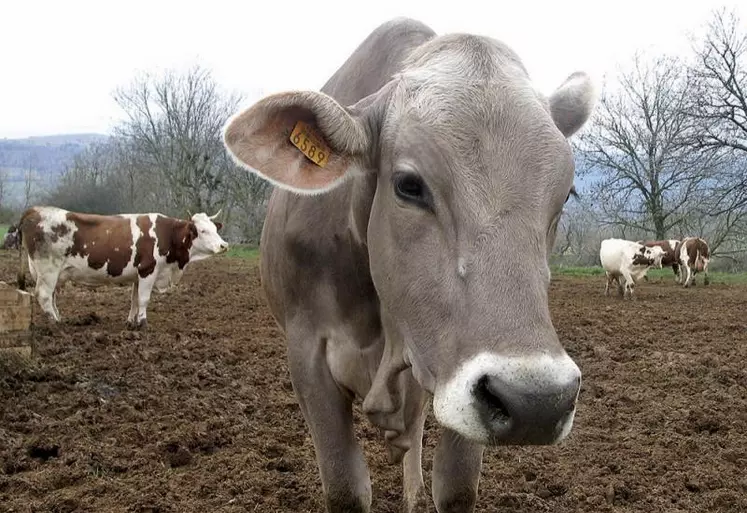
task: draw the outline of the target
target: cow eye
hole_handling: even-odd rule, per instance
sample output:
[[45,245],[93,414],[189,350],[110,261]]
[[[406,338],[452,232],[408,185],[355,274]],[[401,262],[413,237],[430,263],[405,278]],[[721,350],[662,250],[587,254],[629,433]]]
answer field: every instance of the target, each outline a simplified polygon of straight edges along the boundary
[[392,178],[396,195],[401,199],[408,202],[413,203],[423,208],[430,208],[430,194],[426,186],[421,177],[414,173],[410,172],[395,172]]

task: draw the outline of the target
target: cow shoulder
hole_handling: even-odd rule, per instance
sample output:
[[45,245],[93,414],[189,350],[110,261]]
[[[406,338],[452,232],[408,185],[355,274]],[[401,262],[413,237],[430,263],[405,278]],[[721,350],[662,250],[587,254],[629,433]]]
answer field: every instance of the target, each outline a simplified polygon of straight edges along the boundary
[[189,251],[192,245],[193,240],[197,237],[197,230],[194,222],[159,215],[156,217],[155,226],[155,231],[157,240],[158,252],[160,256],[165,256],[167,264],[177,262],[179,269],[183,269],[185,265],[189,262]]
[[138,231],[136,235],[134,266],[137,268],[138,274],[141,278],[145,278],[154,272],[156,265],[155,248],[156,240],[151,234],[153,224],[149,215],[139,215],[136,219],[136,226]]

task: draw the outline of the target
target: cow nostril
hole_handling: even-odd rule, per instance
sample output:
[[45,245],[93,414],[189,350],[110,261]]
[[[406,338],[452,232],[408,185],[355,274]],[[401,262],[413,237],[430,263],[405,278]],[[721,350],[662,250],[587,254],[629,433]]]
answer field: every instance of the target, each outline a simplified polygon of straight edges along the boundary
[[506,422],[511,418],[508,410],[504,403],[500,398],[492,382],[491,378],[487,376],[483,376],[478,381],[475,387],[474,393],[478,401],[487,406],[492,421]]

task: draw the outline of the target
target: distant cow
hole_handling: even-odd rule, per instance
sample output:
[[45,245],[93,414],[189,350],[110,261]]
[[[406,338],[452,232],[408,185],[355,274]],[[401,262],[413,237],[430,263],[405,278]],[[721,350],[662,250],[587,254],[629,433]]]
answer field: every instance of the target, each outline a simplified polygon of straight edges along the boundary
[[[649,268],[654,266],[659,267],[665,252],[659,245],[648,247],[637,242],[613,238],[603,240],[600,247],[600,258],[602,266],[606,273],[607,281],[605,289],[605,295],[609,295],[609,288],[613,281],[617,282],[619,296],[632,298],[634,285],[645,275]],[[624,284],[619,280],[624,277]]]
[[12,225],[8,229],[7,233],[3,236],[2,249],[19,249],[19,232],[16,226]]
[[704,285],[709,285],[708,266],[710,258],[710,250],[708,245],[704,239],[697,237],[685,237],[675,249],[675,252],[678,258],[678,262],[681,267],[681,272],[678,280],[685,288],[695,284],[695,274],[702,271],[704,275]]
[[[675,239],[670,239],[666,240],[646,241],[641,240],[636,243],[642,244],[648,247],[660,246],[665,252],[662,258],[660,267],[669,267],[671,266],[675,275],[675,279],[679,282],[679,260],[675,250],[680,241]],[[644,275],[644,280],[648,281],[647,275]]]
[[213,221],[218,214],[210,217],[203,213],[194,214],[190,220],[177,219],[156,213],[141,214],[97,215],[76,213],[53,207],[32,207],[23,214],[19,224],[20,242],[27,258],[22,255],[22,267],[18,277],[19,288],[24,289],[26,261],[36,283],[35,294],[42,309],[56,322],[61,321],[55,299],[56,286],[61,286],[68,280],[90,286],[132,283],[131,307],[127,322],[130,328],[139,329],[147,326],[146,310],[153,288],[162,293],[178,282],[187,264],[226,251],[229,245],[217,234],[222,225]]

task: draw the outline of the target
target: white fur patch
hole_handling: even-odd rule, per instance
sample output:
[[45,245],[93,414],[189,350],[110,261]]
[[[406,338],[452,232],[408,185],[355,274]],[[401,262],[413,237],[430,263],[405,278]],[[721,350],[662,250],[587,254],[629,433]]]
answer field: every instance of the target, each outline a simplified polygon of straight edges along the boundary
[[457,265],[457,272],[459,276],[459,277],[464,278],[467,276],[467,268],[465,259],[460,257],[458,260]]

